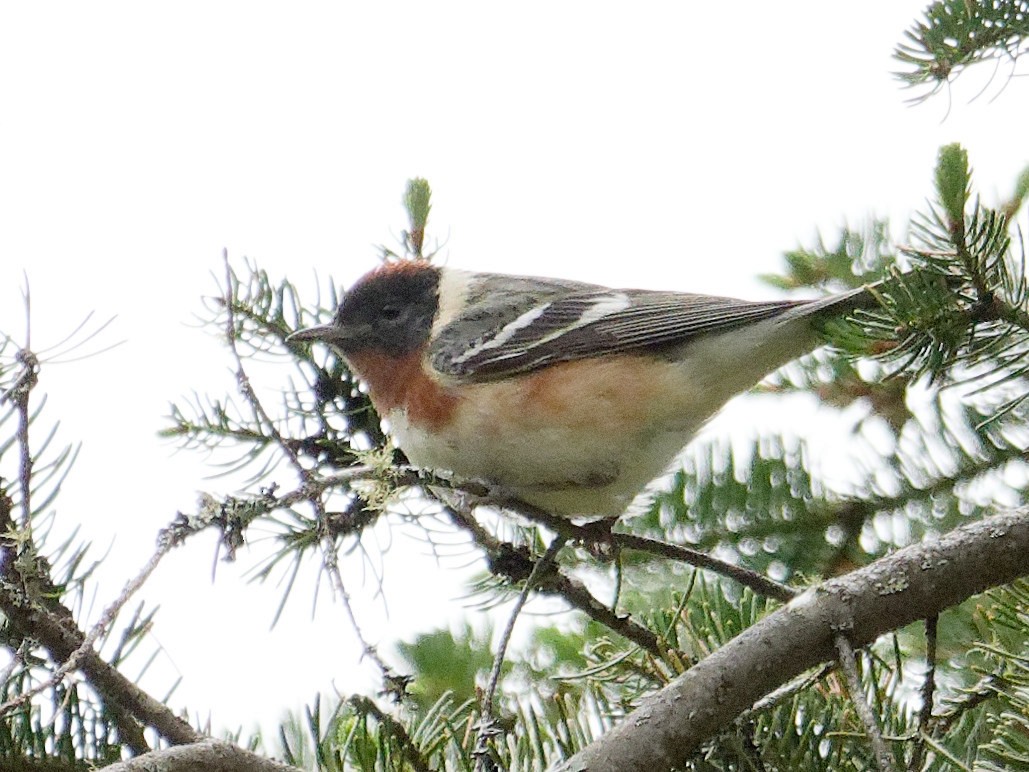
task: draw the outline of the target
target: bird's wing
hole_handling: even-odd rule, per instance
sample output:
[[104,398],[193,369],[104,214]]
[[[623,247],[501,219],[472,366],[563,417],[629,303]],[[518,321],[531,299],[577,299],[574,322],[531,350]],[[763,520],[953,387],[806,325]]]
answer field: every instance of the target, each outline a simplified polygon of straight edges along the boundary
[[431,365],[441,373],[467,381],[487,381],[513,374],[529,372],[553,363],[644,349],[669,349],[681,346],[697,336],[731,329],[779,316],[792,317],[853,304],[860,291],[813,301],[748,301],[715,296],[639,290],[615,290],[591,286],[577,291],[556,294],[520,312],[484,322],[485,314],[478,315],[474,329],[465,322],[455,322],[441,329],[429,352]]

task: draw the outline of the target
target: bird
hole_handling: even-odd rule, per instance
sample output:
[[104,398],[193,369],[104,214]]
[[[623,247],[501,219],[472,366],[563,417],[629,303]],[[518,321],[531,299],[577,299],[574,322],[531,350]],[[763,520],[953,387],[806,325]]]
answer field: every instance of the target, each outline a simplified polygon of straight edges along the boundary
[[288,343],[325,343],[342,356],[412,464],[423,469],[487,484],[511,497],[560,518],[613,519],[622,515],[644,487],[667,471],[684,446],[725,403],[783,365],[821,345],[820,324],[877,302],[867,287],[811,300],[756,301],[662,290],[616,289],[572,280],[467,271],[418,259],[397,259],[372,269],[343,293],[331,322],[293,332]]

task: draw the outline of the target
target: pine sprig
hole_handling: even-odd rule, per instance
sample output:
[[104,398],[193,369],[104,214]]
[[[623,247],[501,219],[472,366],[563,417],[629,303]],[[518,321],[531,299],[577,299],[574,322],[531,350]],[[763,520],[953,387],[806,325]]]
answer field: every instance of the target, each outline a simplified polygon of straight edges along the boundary
[[913,263],[913,269],[905,273],[894,271],[888,279],[870,289],[881,303],[879,309],[854,312],[854,325],[838,324],[830,327],[833,343],[846,351],[875,357],[892,373],[914,381],[923,378],[955,385],[977,382],[982,390],[1003,387],[1017,391],[1004,409],[1013,409],[1027,392],[1017,384],[1029,377],[1029,315],[1025,310],[1029,295],[1023,262],[1012,259],[1010,230],[1006,215],[973,200],[970,170],[966,153],[958,144],[942,147],[935,175],[937,201],[912,222],[912,245],[903,250]]
[[[961,722],[967,723],[970,716],[980,728],[979,742],[972,746],[980,763],[979,768],[998,771],[1025,767],[1029,760],[1029,583],[1023,581],[988,592],[975,611],[973,621],[976,628],[976,642],[966,659],[980,678],[976,685],[961,692],[958,698],[949,700],[945,710],[935,722],[935,733],[946,743],[946,730]],[[962,749],[948,743],[954,753],[960,754]]]
[[783,254],[785,272],[761,275],[761,279],[772,286],[785,290],[808,289],[825,289],[832,286],[851,288],[874,282],[890,267],[896,263],[896,247],[890,236],[889,222],[882,219],[875,219],[862,228],[843,227],[832,246],[827,245],[825,238],[819,234],[814,248],[798,247]]
[[930,4],[922,18],[904,33],[906,41],[898,45],[893,56],[907,68],[896,75],[910,86],[932,83],[938,86],[972,64],[992,58],[1007,58],[1015,61],[1025,49],[1025,39],[1029,31],[1029,3],[1024,0],[992,0],[988,2],[975,2],[971,0],[945,0]]

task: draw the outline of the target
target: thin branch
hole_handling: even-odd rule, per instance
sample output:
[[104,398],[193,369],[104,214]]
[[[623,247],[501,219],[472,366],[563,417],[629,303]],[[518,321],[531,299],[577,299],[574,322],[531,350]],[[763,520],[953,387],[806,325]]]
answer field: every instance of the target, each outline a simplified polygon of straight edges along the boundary
[[636,622],[627,614],[620,614],[601,602],[580,582],[555,571],[547,576],[539,587],[539,591],[559,596],[572,606],[586,614],[592,619],[644,649],[654,656],[663,657],[667,651],[667,645],[652,631]]
[[839,656],[839,660],[850,694],[851,700],[863,724],[872,746],[880,772],[890,772],[894,769],[878,723],[867,701],[857,668],[854,649],[845,635],[839,632],[835,637],[835,645]]
[[531,592],[544,575],[548,572],[558,553],[565,543],[565,538],[559,535],[554,537],[544,554],[535,563],[513,607],[500,637],[491,672],[481,700],[480,722],[473,754],[476,759],[476,770],[483,770],[488,762],[490,740],[497,732],[493,704],[508,646],[512,636],[515,623]]
[[812,672],[802,674],[767,695],[755,703],[752,707],[740,714],[739,720],[744,721],[750,720],[756,714],[769,711],[787,700],[804,691],[833,672],[837,666],[836,662],[829,662],[822,665]]
[[[650,553],[677,560],[718,573],[752,589],[757,594],[783,601],[788,601],[797,595],[799,591],[769,579],[761,574],[692,549],[622,532],[614,532],[606,528],[598,528],[595,523],[583,526],[521,501],[513,500],[501,500],[498,505],[534,521],[540,522],[565,537],[589,544],[601,544],[612,543],[616,546]],[[462,484],[461,489],[475,491],[476,487]]]
[[[115,703],[143,723],[152,727],[163,737],[173,743],[191,743],[202,739],[202,735],[165,705],[142,690],[90,649],[81,656],[79,668],[92,687],[107,701]],[[55,661],[66,661],[81,645],[85,637],[74,625],[70,611],[60,605],[61,617],[23,598],[13,598],[10,593],[1,593],[0,608],[14,627],[23,635],[30,635],[41,643]]]
[[283,438],[272,420],[258,399],[243,365],[241,356],[236,345],[235,319],[232,290],[233,284],[233,275],[229,262],[227,249],[223,249],[223,258],[226,285],[224,302],[226,311],[226,340],[234,362],[237,385],[243,398],[252,409],[255,422],[266,429],[274,441],[286,454],[302,479],[306,479],[309,474],[300,463],[296,452]]
[[526,603],[529,599],[529,595],[541,581],[543,576],[551,567],[565,543],[565,536],[555,536],[550,545],[533,567],[508,617],[493,659],[493,669],[487,682],[482,705],[483,714],[493,716],[493,699],[497,691],[497,686],[500,681],[500,673],[511,637],[515,629],[515,625]]
[[370,698],[356,695],[350,697],[349,701],[356,711],[373,716],[378,722],[388,730],[390,737],[398,742],[405,759],[416,772],[431,772],[432,768],[422,755],[419,749],[404,726],[391,716],[383,711]]
[[937,651],[937,638],[938,616],[933,616],[925,619],[926,639],[926,674],[921,691],[922,703],[918,716],[918,736],[909,768],[915,770],[920,769],[925,755],[926,746],[925,738],[929,735],[934,701]]
[[[572,607],[656,656],[663,656],[665,648],[655,633],[634,621],[630,616],[618,614],[591,594],[585,586],[556,570],[547,573],[537,587],[536,591],[560,597]],[[512,580],[519,580],[529,574],[533,565],[530,559],[513,545],[496,539],[477,523],[470,513],[461,509],[458,505],[444,504],[444,512],[460,527],[470,533],[474,541],[483,549],[490,560],[492,571]]]
[[1005,681],[999,673],[995,672],[984,676],[973,686],[965,690],[964,696],[959,699],[948,701],[948,707],[946,711],[932,717],[931,726],[931,737],[943,737],[952,728],[953,724],[969,712],[985,702],[996,697],[1000,688]]
[[351,601],[349,593],[344,585],[341,573],[338,566],[337,553],[332,537],[326,536],[323,540],[323,565],[330,578],[334,589],[341,601],[351,626],[361,645],[363,654],[373,661],[388,682],[393,679],[393,670],[382,658],[375,646],[367,641],[357,620]]
[[22,514],[20,527],[30,533],[32,512],[31,503],[31,482],[33,462],[29,437],[30,412],[29,407],[30,394],[38,379],[39,362],[35,355],[27,349],[21,349],[16,358],[24,368],[23,374],[18,379],[22,384],[14,398],[18,419],[16,433],[19,452],[19,480]]
[[[250,407],[255,423],[266,431],[272,440],[285,454],[303,482],[296,492],[296,502],[305,501],[310,503],[323,530],[327,531],[328,519],[322,494],[333,485],[341,483],[349,484],[368,469],[363,467],[358,471],[344,470],[350,474],[339,474],[317,481],[311,471],[303,467],[294,446],[285,440],[256,395],[245,368],[236,343],[235,310],[233,300],[233,274],[229,263],[227,250],[223,250],[223,260],[225,271],[225,288],[224,305],[226,313],[225,335],[234,363],[237,386],[244,400]],[[395,681],[392,670],[379,655],[375,647],[366,640],[358,622],[338,566],[337,546],[333,534],[326,532],[321,540],[323,564],[342,603],[348,619],[367,656],[375,663],[387,683]],[[288,505],[282,500],[271,497],[270,509]]]
[[165,555],[171,550],[174,544],[169,541],[159,544],[157,550],[135,577],[126,584],[121,593],[105,610],[79,645],[63,663],[48,679],[29,690],[0,704],[0,717],[17,707],[28,702],[33,696],[55,686],[76,669],[87,652],[93,652],[93,647],[97,640],[105,633],[126,603],[142,586],[151,575]]
[[667,543],[626,533],[616,532],[611,535],[615,544],[620,547],[646,552],[681,561],[700,568],[707,569],[731,579],[749,588],[759,595],[785,602],[797,596],[799,591],[786,585],[776,582],[757,572],[715,558],[708,554],[682,546]]
[[[0,488],[0,530],[5,536],[0,542],[0,608],[12,627],[25,637],[31,637],[44,647],[55,662],[66,662],[81,648],[86,637],[76,625],[71,611],[57,600],[59,594],[46,573],[40,569],[37,561],[20,559],[16,539],[12,537],[13,515],[10,497]],[[173,743],[189,743],[198,741],[203,736],[164,705],[139,688],[90,648],[85,648],[80,656],[79,669],[91,686],[106,702],[114,704],[143,724],[151,726],[163,737]],[[122,727],[127,737],[132,737],[131,727]]]

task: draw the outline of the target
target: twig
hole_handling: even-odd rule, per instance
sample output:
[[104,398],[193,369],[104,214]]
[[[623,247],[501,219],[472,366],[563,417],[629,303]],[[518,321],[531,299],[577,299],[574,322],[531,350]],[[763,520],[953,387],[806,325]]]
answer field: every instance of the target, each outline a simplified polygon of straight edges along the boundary
[[[85,636],[76,626],[72,613],[56,599],[58,595],[49,576],[37,568],[34,562],[25,565],[15,550],[15,542],[9,537],[0,542],[0,609],[14,629],[26,637],[30,636],[45,648],[54,661],[65,662],[81,649],[79,668],[93,689],[107,702],[121,709],[113,711],[121,732],[128,739],[138,735],[133,723],[120,718],[127,714],[135,720],[153,727],[163,737],[174,743],[186,743],[198,741],[202,736],[165,706],[130,681],[89,647],[83,647]],[[10,533],[13,526],[12,503],[6,492],[0,489],[0,533]]]
[[839,655],[839,661],[851,694],[851,700],[863,724],[872,746],[877,762],[880,772],[891,772],[894,768],[879,725],[866,699],[857,668],[854,650],[844,633],[836,633],[834,643]]
[[495,733],[493,704],[507,650],[513,631],[515,623],[531,592],[542,576],[547,572],[566,540],[563,536],[557,535],[552,540],[542,557],[537,561],[525,582],[521,592],[516,601],[499,640],[497,651],[494,656],[494,664],[482,698],[480,724],[473,753],[476,759],[476,770],[485,770],[488,758],[488,749],[490,738]]
[[544,582],[539,586],[539,591],[559,596],[571,605],[614,632],[619,634],[657,657],[663,657],[667,653],[665,644],[657,635],[647,628],[637,623],[628,614],[619,614],[593,596],[583,584],[558,572],[554,572],[544,578]]
[[[799,591],[774,581],[756,572],[718,559],[708,554],[680,546],[621,532],[604,533],[603,540],[613,542],[615,546],[647,552],[682,561],[698,567],[707,569],[732,579],[750,588],[760,595],[786,602],[795,597]],[[598,542],[596,527],[578,525],[565,518],[559,517],[519,500],[503,500],[496,504],[542,524],[567,538],[590,543]],[[462,484],[461,489],[476,493],[478,486]]]
[[949,709],[932,717],[931,726],[933,737],[942,737],[949,731],[954,723],[969,712],[988,700],[995,698],[1005,685],[1005,679],[998,671],[984,676],[973,686],[964,690],[964,696],[958,699],[946,701]]
[[[92,650],[86,650],[81,656],[79,668],[89,683],[103,699],[119,706],[137,720],[154,728],[158,734],[173,744],[192,743],[204,737],[167,707],[134,684]],[[55,661],[65,661],[79,648],[85,636],[74,626],[71,612],[63,606],[57,606],[60,615],[45,609],[23,597],[14,597],[9,593],[0,593],[0,608],[14,627],[24,635],[30,635],[42,645]]]
[[33,462],[29,440],[29,425],[30,421],[29,400],[31,392],[37,381],[39,368],[39,362],[35,355],[27,349],[23,349],[18,352],[16,359],[23,365],[24,370],[18,379],[20,385],[13,397],[18,417],[18,424],[16,434],[19,451],[19,484],[21,496],[22,517],[20,527],[31,533],[31,482]]
[[235,377],[241,394],[253,412],[255,422],[266,429],[278,446],[282,448],[301,477],[306,480],[310,473],[300,463],[297,453],[283,438],[272,420],[257,397],[242,362],[242,358],[236,345],[236,332],[232,290],[233,286],[233,275],[229,262],[227,249],[223,249],[223,261],[225,269],[225,278],[226,340],[235,365]]
[[914,770],[920,769],[924,758],[926,749],[925,738],[929,735],[935,692],[935,682],[937,647],[937,636],[938,616],[933,616],[925,619],[926,639],[926,666],[927,670],[921,691],[922,703],[918,716],[918,737],[909,767]]
[[73,652],[65,659],[63,663],[48,679],[29,690],[0,704],[0,716],[4,715],[14,708],[29,701],[33,696],[57,685],[70,673],[78,668],[81,661],[86,654],[93,651],[93,646],[109,627],[131,596],[137,592],[157,567],[160,562],[174,545],[170,541],[159,545],[157,550],[136,576],[126,584],[121,593],[104,611],[100,618]]
[[708,554],[684,547],[626,533],[616,532],[612,534],[613,542],[620,547],[642,551],[681,561],[726,576],[751,589],[757,594],[786,602],[797,596],[800,591],[774,581],[757,572],[720,560]]
[[0,684],[8,684],[11,677],[18,666],[26,664],[26,658],[30,651],[31,647],[28,640],[23,640],[16,649],[11,652],[11,658],[9,663],[0,672]]
[[[79,630],[70,611],[57,600],[61,593],[54,587],[46,562],[36,559],[31,538],[31,486],[33,459],[29,439],[30,395],[38,381],[39,359],[26,345],[16,356],[23,367],[14,384],[0,396],[0,402],[11,400],[18,414],[16,438],[19,448],[19,482],[22,514],[20,529],[15,529],[12,502],[6,491],[0,491],[0,531],[7,535],[0,546],[0,570],[5,590],[0,594],[0,606],[14,628],[40,642],[55,662],[62,663],[49,679],[0,706],[0,716],[47,689],[55,688],[71,671],[78,669],[109,707],[112,719],[126,745],[138,753],[146,752],[148,748],[139,723],[148,723],[171,742],[190,742],[200,737],[190,726],[133,684],[97,655],[93,647],[127,600],[150,574],[164,553],[160,549],[137,578],[127,586],[121,597],[108,608],[87,636]],[[26,292],[26,314],[29,300]]]
[[382,725],[387,728],[390,734],[398,743],[408,763],[418,772],[431,772],[432,768],[425,758],[403,725],[391,716],[380,709],[375,702],[365,696],[353,695],[349,699],[350,704],[359,712],[371,715]]
[[363,653],[373,661],[387,680],[394,673],[387,663],[380,656],[375,646],[368,642],[364,636],[354,612],[349,593],[346,589],[338,566],[337,553],[331,537],[325,536],[323,540],[323,564],[331,580],[334,590],[338,594],[351,625],[362,647]]
[[750,721],[759,713],[771,710],[783,702],[804,691],[833,672],[837,666],[835,662],[830,662],[822,665],[812,672],[801,675],[767,695],[757,702],[749,709],[740,714],[738,721]]
[[[591,594],[585,586],[555,569],[546,574],[536,589],[540,592],[560,597],[572,607],[586,614],[591,618],[656,656],[663,656],[664,648],[657,635],[647,628],[635,622],[630,616],[618,614]],[[513,580],[527,576],[533,568],[529,557],[513,545],[495,538],[455,502],[444,504],[444,511],[456,525],[469,532],[474,540],[486,553],[490,560],[492,571]],[[497,565],[504,565],[504,570],[497,571]]]
[[[367,475],[369,467],[346,470],[330,477],[318,480],[313,473],[302,465],[294,447],[286,441],[256,395],[248,376],[236,343],[235,312],[233,301],[233,276],[226,249],[222,251],[226,282],[224,301],[226,316],[225,336],[234,362],[236,382],[242,396],[251,409],[256,423],[267,431],[275,443],[286,455],[303,482],[294,494],[286,499],[273,499],[268,510],[305,500],[314,507],[317,519],[324,529],[329,520],[321,494],[335,484],[348,483]],[[331,534],[326,533],[321,540],[323,563],[333,585],[339,596],[351,625],[367,656],[376,664],[387,681],[392,680],[392,671],[379,655],[375,647],[366,640],[359,625],[339,570],[336,544]]]

